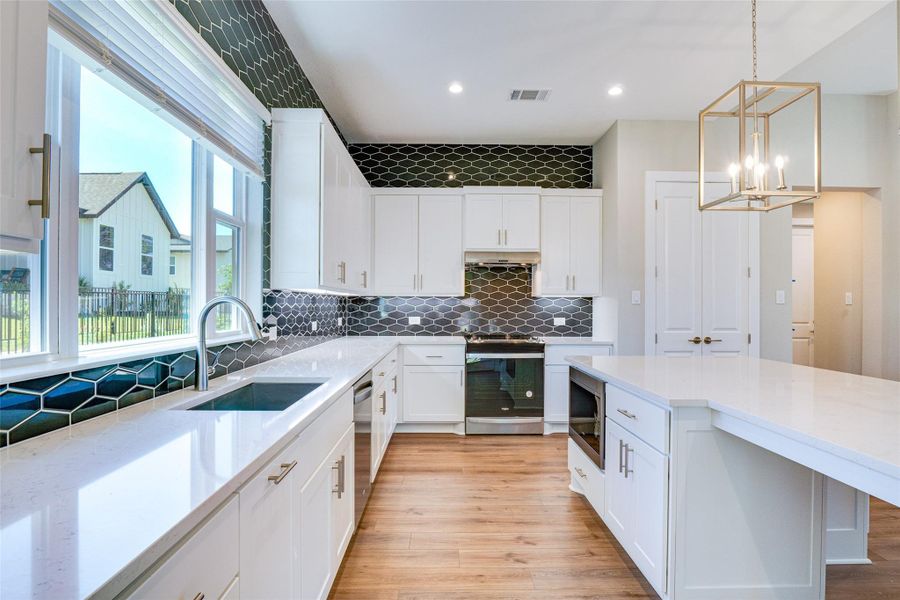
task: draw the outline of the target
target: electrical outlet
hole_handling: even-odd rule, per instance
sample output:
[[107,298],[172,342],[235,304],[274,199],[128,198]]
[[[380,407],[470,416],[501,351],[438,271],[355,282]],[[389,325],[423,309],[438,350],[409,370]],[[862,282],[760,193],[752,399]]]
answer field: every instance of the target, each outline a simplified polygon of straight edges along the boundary
[[566,324],[566,318],[562,317],[554,317],[553,320],[553,325],[556,326],[565,326]]
[[273,325],[268,327],[266,331],[266,335],[269,341],[277,341],[278,337],[278,330],[277,326]]
[[641,291],[639,290],[632,290],[631,293],[631,304],[634,305],[640,305],[641,303]]
[[337,320],[337,326],[342,326],[343,324],[343,319],[342,317],[338,317]]
[[311,324],[311,328],[313,332],[317,331],[318,329],[318,325],[317,321],[312,321]]
[[786,302],[785,290],[776,290],[776,304],[780,305],[784,305]]
[[410,316],[408,319],[408,324],[411,325],[421,325],[421,317],[415,316]]

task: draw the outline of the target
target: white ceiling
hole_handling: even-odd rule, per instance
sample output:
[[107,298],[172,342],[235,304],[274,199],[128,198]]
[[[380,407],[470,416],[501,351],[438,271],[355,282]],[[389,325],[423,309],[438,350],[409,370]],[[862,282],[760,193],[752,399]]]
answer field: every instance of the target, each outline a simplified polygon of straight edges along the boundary
[[[698,110],[739,79],[750,78],[750,2],[719,1],[487,2],[330,2],[266,0],[267,6],[306,73],[346,137],[352,142],[591,144],[617,119],[695,119]],[[866,93],[897,88],[896,17],[884,28],[879,10],[894,11],[893,0],[804,1],[780,0],[759,2],[759,78],[774,79],[796,67],[813,79],[822,67],[823,92]],[[506,98],[510,88],[553,88],[547,103],[508,102]],[[893,60],[865,61],[865,74],[843,67],[848,56],[889,56],[893,47]],[[456,79],[466,87],[458,97],[447,93],[447,85]],[[622,84],[626,93],[614,99],[606,93],[612,84]],[[827,65],[830,56],[841,58],[833,68]],[[837,40],[858,25],[862,31]],[[820,58],[813,55],[835,42]]]

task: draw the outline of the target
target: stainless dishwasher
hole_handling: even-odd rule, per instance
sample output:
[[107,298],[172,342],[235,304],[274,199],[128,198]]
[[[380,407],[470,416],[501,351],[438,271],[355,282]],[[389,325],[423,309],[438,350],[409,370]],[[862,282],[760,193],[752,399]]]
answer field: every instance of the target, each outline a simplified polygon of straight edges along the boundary
[[354,443],[355,450],[354,455],[355,471],[354,475],[355,485],[355,523],[358,527],[363,512],[371,491],[371,459],[372,437],[372,402],[373,382],[371,370],[353,385],[354,419],[355,428]]

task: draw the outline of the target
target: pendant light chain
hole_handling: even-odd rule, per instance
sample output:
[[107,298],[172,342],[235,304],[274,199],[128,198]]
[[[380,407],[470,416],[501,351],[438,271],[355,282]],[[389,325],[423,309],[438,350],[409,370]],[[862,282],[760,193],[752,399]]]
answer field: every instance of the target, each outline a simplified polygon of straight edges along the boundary
[[752,68],[753,80],[757,82],[757,4],[756,0],[751,0],[752,16]]

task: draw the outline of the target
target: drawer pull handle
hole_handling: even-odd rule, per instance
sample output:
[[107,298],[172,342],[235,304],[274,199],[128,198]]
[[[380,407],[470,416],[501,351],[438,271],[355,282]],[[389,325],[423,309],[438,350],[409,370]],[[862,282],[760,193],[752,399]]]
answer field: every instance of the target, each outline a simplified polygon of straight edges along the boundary
[[277,485],[282,481],[293,468],[297,465],[297,461],[295,460],[289,463],[281,463],[281,473],[277,475],[269,475],[267,479]]
[[343,494],[345,491],[345,457],[343,454],[340,459],[332,466],[332,470],[336,470],[338,475],[338,483],[331,491],[336,494],[338,499],[341,499]]
[[630,444],[625,444],[624,446],[625,452],[624,476],[627,480],[629,474],[634,472],[634,470],[629,468],[629,464],[628,453],[631,452],[633,453],[635,451],[628,445]]
[[443,355],[426,355],[426,358],[434,359],[437,358],[443,358]]
[[380,410],[381,414],[386,414],[386,392],[382,391],[380,395],[382,402]]
[[575,470],[580,477],[583,478],[587,478],[587,476],[583,471],[581,468],[575,467]]
[[385,372],[383,371],[382,371],[377,374],[378,377],[383,377],[385,376]]
[[623,457],[623,450],[625,447],[624,443],[620,438],[619,443],[619,473],[622,473],[624,468]]
[[398,391],[397,375],[392,376],[392,393],[397,393]]
[[637,415],[626,410],[618,407],[617,412],[618,412],[626,417],[630,419],[635,420],[637,419]]
[[192,599],[195,600],[204,600],[205,598],[205,594],[201,592],[200,592]]

